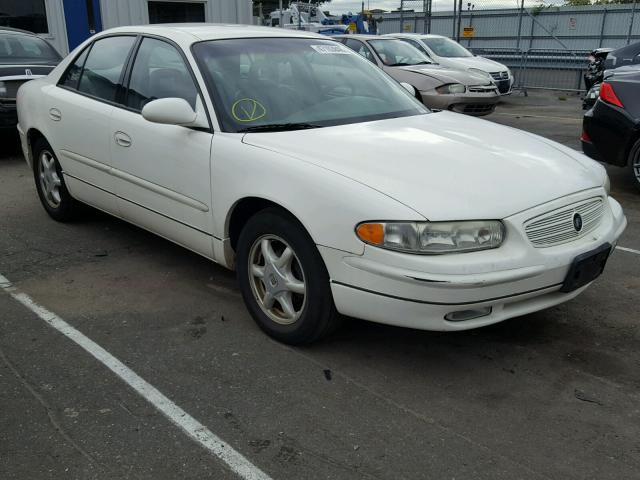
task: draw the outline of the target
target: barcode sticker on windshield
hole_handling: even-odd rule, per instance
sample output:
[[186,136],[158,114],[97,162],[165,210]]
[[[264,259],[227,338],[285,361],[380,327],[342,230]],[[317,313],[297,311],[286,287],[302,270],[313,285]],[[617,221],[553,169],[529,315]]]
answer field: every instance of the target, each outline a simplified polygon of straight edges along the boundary
[[310,45],[310,47],[316,51],[321,54],[349,54],[352,52],[348,49],[340,45]]

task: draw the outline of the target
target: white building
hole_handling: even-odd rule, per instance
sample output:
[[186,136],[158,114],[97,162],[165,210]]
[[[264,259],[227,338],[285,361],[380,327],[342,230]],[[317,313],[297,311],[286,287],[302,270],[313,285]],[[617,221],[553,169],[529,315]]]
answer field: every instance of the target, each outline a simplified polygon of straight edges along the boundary
[[96,32],[117,26],[156,23],[195,22],[240,23],[248,24],[252,22],[252,13],[251,0],[0,0],[0,26],[8,26],[32,31],[49,40],[61,54],[65,55],[77,45]]

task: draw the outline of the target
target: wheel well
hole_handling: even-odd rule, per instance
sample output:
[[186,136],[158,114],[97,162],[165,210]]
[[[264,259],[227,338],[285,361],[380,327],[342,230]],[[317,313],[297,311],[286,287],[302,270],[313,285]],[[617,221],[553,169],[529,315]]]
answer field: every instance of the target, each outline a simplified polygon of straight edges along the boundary
[[630,140],[625,152],[625,158],[624,156],[626,166],[630,166],[632,162],[631,153],[633,148],[640,139],[640,131],[637,131]]
[[228,221],[228,231],[231,247],[235,252],[240,233],[247,221],[258,212],[267,208],[277,208],[289,215],[300,223],[290,211],[276,203],[262,198],[254,197],[246,197],[237,202],[232,211]]
[[46,138],[38,129],[33,128],[27,132],[28,152],[30,164],[33,166],[33,156],[32,145],[38,140],[43,138],[46,142]]

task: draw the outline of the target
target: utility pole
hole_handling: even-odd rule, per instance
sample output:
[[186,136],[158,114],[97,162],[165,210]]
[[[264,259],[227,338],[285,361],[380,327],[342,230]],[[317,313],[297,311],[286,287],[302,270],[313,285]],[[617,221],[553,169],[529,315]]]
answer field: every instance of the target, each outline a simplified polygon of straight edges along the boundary
[[456,17],[457,1],[455,0],[453,0],[453,31],[452,38],[456,39]]
[[279,0],[279,24],[280,28],[284,28],[283,21],[283,0]]
[[404,0],[401,0],[400,3],[400,32],[404,32]]
[[462,15],[461,13],[462,11],[462,0],[459,0],[458,9],[458,14],[457,29],[456,42],[460,42],[461,19]]
[[632,32],[634,20],[635,18],[636,4],[636,0],[634,0],[632,8],[632,11],[629,22],[629,26],[626,44],[628,45],[630,43],[631,39]]
[[[468,3],[469,21],[469,25],[467,26],[472,27],[473,25],[473,13],[475,6],[476,5],[469,2]],[[472,39],[471,35],[468,39],[468,45],[466,46],[470,47]]]

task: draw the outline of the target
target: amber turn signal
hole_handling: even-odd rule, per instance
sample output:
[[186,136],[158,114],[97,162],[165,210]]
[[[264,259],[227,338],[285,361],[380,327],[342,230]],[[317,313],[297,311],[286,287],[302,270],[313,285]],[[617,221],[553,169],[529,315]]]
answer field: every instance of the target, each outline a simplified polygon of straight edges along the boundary
[[382,245],[384,242],[384,225],[380,223],[363,223],[358,225],[356,231],[358,237],[364,242],[376,245]]

